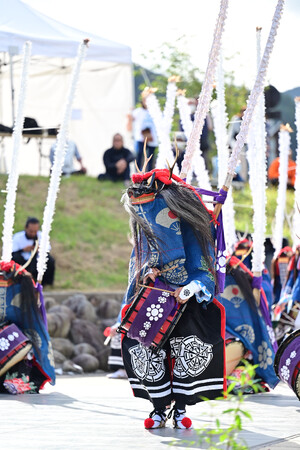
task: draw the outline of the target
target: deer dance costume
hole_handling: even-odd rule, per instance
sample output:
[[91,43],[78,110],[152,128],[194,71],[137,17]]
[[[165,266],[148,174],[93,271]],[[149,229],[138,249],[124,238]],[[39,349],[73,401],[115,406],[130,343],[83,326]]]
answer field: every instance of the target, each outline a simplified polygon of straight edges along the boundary
[[211,399],[220,396],[224,388],[224,351],[225,321],[224,308],[214,299],[215,283],[214,229],[212,216],[194,189],[172,174],[172,169],[156,170],[143,174],[133,174],[133,184],[124,196],[125,207],[130,215],[131,226],[134,242],[134,248],[130,259],[129,284],[123,303],[128,305],[139,291],[138,286],[148,272],[155,271],[160,274],[158,278],[172,289],[183,287],[178,299],[179,304],[187,300],[187,307],[164,346],[156,353],[141,343],[160,313],[160,307],[163,303],[165,292],[158,298],[157,304],[151,305],[138,340],[124,336],[122,344],[124,365],[135,396],[150,400],[154,406],[154,410],[145,422],[145,428],[156,428],[164,426],[166,421],[166,407],[175,401],[174,414],[174,426],[178,428],[190,428],[191,422],[185,415],[185,405],[192,405],[202,400],[203,396]]

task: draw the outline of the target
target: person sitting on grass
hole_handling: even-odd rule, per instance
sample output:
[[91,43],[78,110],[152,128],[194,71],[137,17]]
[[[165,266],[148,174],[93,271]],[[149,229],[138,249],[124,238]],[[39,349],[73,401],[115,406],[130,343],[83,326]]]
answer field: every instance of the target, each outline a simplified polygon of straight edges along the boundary
[[[13,245],[12,260],[21,265],[22,266],[28,261],[31,256],[31,252],[34,250],[36,241],[41,239],[40,222],[36,217],[29,217],[26,222],[24,230],[14,234],[13,239]],[[50,254],[48,255],[47,268],[43,277],[43,285],[53,285],[54,281],[55,267],[55,260]],[[31,274],[35,281],[37,280],[37,258],[38,252],[36,252],[26,270]]]
[[128,149],[124,147],[123,136],[118,133],[113,136],[113,145],[110,149],[106,150],[103,157],[103,161],[106,169],[106,173],[98,176],[98,181],[106,180],[110,180],[114,182],[123,181],[126,185],[130,180],[130,169],[129,164],[134,160],[134,156],[132,152]]

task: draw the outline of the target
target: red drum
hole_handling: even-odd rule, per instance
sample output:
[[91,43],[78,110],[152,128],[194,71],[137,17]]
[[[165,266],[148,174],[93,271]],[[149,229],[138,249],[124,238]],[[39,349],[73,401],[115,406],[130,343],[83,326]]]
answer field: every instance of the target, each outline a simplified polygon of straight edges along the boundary
[[174,290],[156,278],[155,283],[151,282],[147,283],[147,286],[141,288],[141,289],[127,310],[117,332],[127,334],[129,338],[136,339],[145,346],[156,352],[163,347],[182,315],[188,303],[183,305],[179,304],[175,299],[173,295]]
[[25,358],[25,357],[32,347],[32,345],[29,340],[21,331],[15,324],[2,324],[0,327],[0,376],[4,374],[13,366]]

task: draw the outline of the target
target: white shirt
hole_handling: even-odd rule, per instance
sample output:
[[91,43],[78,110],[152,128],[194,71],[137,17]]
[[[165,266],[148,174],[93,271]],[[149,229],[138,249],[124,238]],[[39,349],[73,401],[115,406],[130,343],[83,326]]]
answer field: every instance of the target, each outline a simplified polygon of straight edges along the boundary
[[[65,174],[71,174],[74,170],[74,158],[76,157],[77,161],[81,159],[78,149],[74,141],[68,140],[66,144],[66,152],[64,162],[64,164],[62,168],[62,172]],[[50,157],[51,165],[53,165],[54,159],[54,155],[56,144],[56,143],[52,145],[50,152]]]
[[132,114],[133,118],[133,130],[134,140],[140,142],[144,142],[144,137],[141,132],[144,129],[149,127],[150,128],[153,140],[150,143],[149,141],[147,145],[155,147],[158,145],[157,141],[157,137],[155,127],[152,119],[147,109],[140,107],[134,110]]
[[[29,246],[30,246],[34,245],[35,241],[32,239],[28,239],[26,236],[25,230],[18,232],[13,235],[13,246],[12,251],[15,252],[19,251]],[[27,261],[30,257],[31,256],[31,252],[22,252],[21,254],[23,258]],[[40,243],[41,237],[41,232],[40,229],[37,233],[38,239]],[[49,247],[49,252],[50,250],[50,245]]]

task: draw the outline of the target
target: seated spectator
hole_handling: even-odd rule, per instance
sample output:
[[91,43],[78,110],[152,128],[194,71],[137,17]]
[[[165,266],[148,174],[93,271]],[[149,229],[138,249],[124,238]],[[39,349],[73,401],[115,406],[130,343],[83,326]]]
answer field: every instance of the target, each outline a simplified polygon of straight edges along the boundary
[[[35,247],[35,242],[41,238],[40,223],[38,219],[33,217],[29,217],[26,222],[24,230],[14,234],[13,239],[13,248],[12,259],[17,263],[23,266],[27,262],[31,256],[31,253]],[[49,254],[48,255],[47,268],[44,274],[43,281],[43,286],[48,285],[53,285],[54,280],[55,266],[55,261],[53,257]],[[37,280],[37,252],[32,259],[30,263],[26,268],[27,271],[31,273],[35,281]]]
[[[67,140],[66,145],[67,147],[65,156],[64,163],[62,170],[62,175],[66,176],[75,175],[82,175],[86,174],[86,169],[83,165],[81,156],[75,143],[71,140]],[[52,145],[50,151],[50,155],[51,169],[54,162],[54,155],[56,143]],[[74,157],[80,165],[80,169],[75,171],[74,167]]]
[[[268,179],[270,183],[274,185],[278,185],[279,175],[280,158],[278,157],[272,161],[268,170]],[[296,165],[295,161],[293,161],[292,157],[292,153],[290,149],[289,153],[288,168],[288,178],[287,187],[292,189],[294,188],[296,173]]]
[[123,138],[118,132],[113,138],[113,146],[104,152],[103,160],[106,170],[106,174],[101,174],[97,177],[100,181],[105,180],[118,181],[122,181],[127,184],[130,180],[130,169],[129,164],[134,160],[134,156],[131,151],[124,147]]

